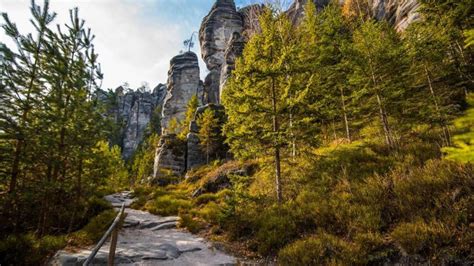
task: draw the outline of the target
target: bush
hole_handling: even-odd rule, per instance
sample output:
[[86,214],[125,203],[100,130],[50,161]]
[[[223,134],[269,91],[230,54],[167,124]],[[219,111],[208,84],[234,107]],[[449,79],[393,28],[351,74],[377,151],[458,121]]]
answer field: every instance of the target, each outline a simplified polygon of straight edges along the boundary
[[179,211],[181,210],[185,211],[190,209],[192,205],[191,206],[191,201],[177,198],[172,195],[165,195],[157,198],[157,199],[149,201],[146,203],[145,207],[150,213],[160,215],[167,216],[174,215],[178,215]]
[[111,209],[112,210],[106,210],[90,220],[88,224],[82,229],[78,231],[73,233],[71,237],[71,245],[78,246],[82,246],[95,244],[100,239],[116,217],[117,213],[115,210]]
[[216,201],[218,199],[218,195],[217,194],[207,193],[205,194],[203,194],[198,197],[197,197],[195,201],[197,205],[203,205],[212,201]]
[[282,265],[351,265],[359,262],[358,250],[354,245],[343,240],[333,235],[321,231],[316,235],[296,241],[282,249],[278,254],[278,262]]
[[10,235],[0,241],[0,264],[11,265],[42,265],[49,256],[66,245],[66,236],[45,236],[42,238],[38,238],[33,234],[25,234],[23,235]]
[[292,213],[290,208],[274,206],[276,207],[270,207],[264,210],[256,219],[255,225],[256,225],[255,231],[256,231],[255,239],[258,244],[258,252],[262,254],[267,255],[277,251],[284,246],[296,238],[298,234],[298,227],[296,221],[299,219]]
[[439,250],[442,247],[449,244],[453,239],[454,234],[444,225],[436,221],[426,223],[421,220],[410,223],[403,223],[398,225],[390,234],[392,238],[399,246],[403,251],[411,255],[419,254],[422,255],[435,255]]
[[181,212],[179,213],[180,219],[180,221],[179,226],[185,228],[192,233],[197,233],[201,231],[205,226],[203,223],[196,219],[191,215],[186,213]]

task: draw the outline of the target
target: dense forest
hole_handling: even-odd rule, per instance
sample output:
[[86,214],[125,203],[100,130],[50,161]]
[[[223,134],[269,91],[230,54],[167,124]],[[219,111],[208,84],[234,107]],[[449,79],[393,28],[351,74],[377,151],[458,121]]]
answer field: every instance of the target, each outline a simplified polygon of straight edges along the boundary
[[[108,144],[116,132],[106,112],[107,106],[96,97],[103,76],[93,42],[94,36],[74,9],[70,11],[70,23],[62,27],[51,26],[56,15],[48,9],[48,1],[41,7],[33,3],[31,11],[35,34],[21,34],[7,14],[3,14],[5,33],[17,44],[15,48],[0,44],[0,260],[10,264],[36,264],[66,245],[78,246],[94,243],[114,216],[114,211],[102,198],[106,193],[132,188],[137,199],[133,207],[161,215],[180,215],[182,228],[220,242],[239,255],[285,265],[359,265],[391,263],[413,264],[420,263],[467,265],[474,262],[474,68],[473,4],[471,0],[420,0],[420,19],[399,33],[387,22],[374,20],[360,1],[345,1],[343,6],[333,3],[319,11],[311,1],[305,6],[305,17],[296,25],[277,6],[267,6],[259,18],[259,29],[248,41],[223,91],[222,100],[226,115],[217,116],[209,109],[195,117],[199,99],[194,97],[188,104],[185,121],[169,129],[183,142],[189,132],[189,124],[195,119],[207,164],[186,173],[186,178],[168,173],[166,186],[153,186],[145,182],[152,171],[156,147],[160,141],[159,114],[150,124],[145,138],[130,161],[121,160],[120,147]],[[223,178],[228,179],[229,186],[212,185]]]

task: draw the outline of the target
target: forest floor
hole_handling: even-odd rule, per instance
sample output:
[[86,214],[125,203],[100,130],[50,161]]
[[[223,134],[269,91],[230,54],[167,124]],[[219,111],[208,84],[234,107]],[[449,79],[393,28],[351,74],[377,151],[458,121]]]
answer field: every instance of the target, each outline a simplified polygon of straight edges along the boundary
[[[125,219],[123,227],[119,234],[118,239],[115,264],[122,265],[236,265],[238,262],[237,258],[222,251],[215,245],[201,237],[176,228],[179,218],[175,216],[165,217],[156,216],[144,211],[131,209],[130,206],[133,200],[129,191],[106,196],[106,198],[114,207],[119,208],[124,201],[126,207],[125,211],[127,215]],[[49,265],[81,265],[91,252],[92,246],[87,249],[77,250],[62,250],[56,253]],[[107,265],[107,260],[109,247],[109,241],[100,250],[93,262],[94,265]]]

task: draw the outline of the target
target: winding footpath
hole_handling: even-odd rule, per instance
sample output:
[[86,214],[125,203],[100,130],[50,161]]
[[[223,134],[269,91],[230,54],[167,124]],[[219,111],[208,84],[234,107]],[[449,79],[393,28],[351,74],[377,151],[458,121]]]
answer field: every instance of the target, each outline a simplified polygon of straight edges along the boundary
[[[215,248],[213,244],[200,237],[180,229],[176,229],[179,218],[174,216],[170,217],[162,217],[150,214],[150,213],[129,208],[133,200],[130,192],[124,192],[111,195],[105,197],[114,207],[119,208],[125,202],[127,216],[122,229],[119,234],[116,253],[115,264],[120,265],[237,265],[238,262],[236,258],[221,251]],[[63,250],[58,252],[51,260],[49,265],[57,265],[72,266],[81,265],[90,253],[90,249],[84,249],[73,253]],[[106,243],[100,250],[93,261],[93,265],[107,265],[109,243]]]

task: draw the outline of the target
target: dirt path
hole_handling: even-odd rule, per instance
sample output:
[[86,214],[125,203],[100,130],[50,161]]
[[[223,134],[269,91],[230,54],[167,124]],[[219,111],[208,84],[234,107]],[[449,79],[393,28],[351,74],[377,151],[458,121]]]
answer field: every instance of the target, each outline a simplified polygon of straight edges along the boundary
[[[128,214],[125,220],[124,227],[119,234],[115,261],[117,265],[236,265],[238,260],[234,257],[214,248],[212,244],[206,241],[202,238],[185,231],[176,229],[178,217],[162,217],[150,214],[151,213],[126,208],[125,212]],[[82,250],[76,253],[69,253],[65,251],[59,251],[53,258],[50,265],[81,265],[90,253],[90,250]],[[133,201],[130,192],[123,192],[121,193],[107,196],[106,198],[115,207],[119,207],[124,201],[127,208]],[[94,265],[106,265],[109,247],[107,242],[101,249],[93,262]]]

